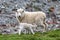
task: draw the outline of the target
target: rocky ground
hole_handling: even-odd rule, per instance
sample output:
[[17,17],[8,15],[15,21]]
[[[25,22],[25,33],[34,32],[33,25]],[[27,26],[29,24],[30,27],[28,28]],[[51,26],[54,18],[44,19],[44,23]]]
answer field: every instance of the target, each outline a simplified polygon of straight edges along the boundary
[[[12,9],[16,8],[17,9],[22,8],[26,11],[42,11],[46,13],[47,13],[49,8],[53,6],[55,9],[55,13],[58,18],[57,17],[58,21],[57,19],[58,24],[53,24],[49,24],[49,26],[53,26],[56,27],[56,25],[59,25],[60,23],[60,0],[0,0],[0,27],[4,26],[7,26],[4,24],[11,24],[13,26],[18,25],[18,23],[15,17],[16,16],[12,16],[14,15],[12,12],[13,15],[11,15],[11,14]],[[47,18],[47,21],[51,20]],[[60,28],[60,26],[57,27],[59,28]],[[1,11],[2,9],[2,13]],[[2,29],[1,27],[0,29]],[[4,28],[5,27],[3,27],[3,28]],[[54,28],[54,29],[55,29],[56,28]]]

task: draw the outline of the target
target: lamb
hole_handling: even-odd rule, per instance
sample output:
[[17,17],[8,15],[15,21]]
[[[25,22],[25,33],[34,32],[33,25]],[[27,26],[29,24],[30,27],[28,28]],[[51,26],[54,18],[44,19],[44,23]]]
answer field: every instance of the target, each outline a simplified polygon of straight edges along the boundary
[[33,27],[37,27],[37,25],[36,24],[32,24],[24,23],[19,23],[19,24],[18,28],[19,26],[18,32],[20,36],[22,30],[25,28],[29,28],[33,35],[34,34],[35,34],[32,28]]
[[22,23],[26,23],[33,24],[34,23],[38,26],[42,25],[44,28],[43,32],[45,32],[47,27],[47,24],[45,20],[46,18],[46,14],[44,12],[40,11],[34,12],[30,12],[24,11],[24,10],[20,8],[20,9],[17,10],[17,13],[19,17],[18,16],[18,20]]

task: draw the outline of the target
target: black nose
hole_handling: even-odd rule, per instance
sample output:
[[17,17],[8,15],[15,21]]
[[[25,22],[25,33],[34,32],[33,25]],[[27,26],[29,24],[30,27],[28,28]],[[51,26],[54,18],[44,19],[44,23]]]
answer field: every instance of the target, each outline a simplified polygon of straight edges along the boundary
[[20,15],[19,17],[21,17]]

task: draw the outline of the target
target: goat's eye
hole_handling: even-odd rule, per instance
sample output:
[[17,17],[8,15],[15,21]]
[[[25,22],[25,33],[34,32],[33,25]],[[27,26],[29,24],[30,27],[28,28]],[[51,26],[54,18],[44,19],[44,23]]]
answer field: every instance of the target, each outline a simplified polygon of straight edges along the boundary
[[22,12],[24,12],[23,10]]

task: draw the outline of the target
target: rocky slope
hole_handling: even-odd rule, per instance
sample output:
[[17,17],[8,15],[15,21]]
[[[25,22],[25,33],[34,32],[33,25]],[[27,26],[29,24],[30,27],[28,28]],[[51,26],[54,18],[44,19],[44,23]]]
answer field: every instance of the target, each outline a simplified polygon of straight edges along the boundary
[[[0,28],[1,26],[1,25],[10,24],[14,26],[15,25],[18,23],[15,17],[11,15],[12,13],[11,14],[12,9],[16,8],[17,9],[22,8],[26,11],[42,11],[46,13],[47,13],[49,8],[53,6],[55,9],[55,13],[58,18],[59,16],[59,20],[60,20],[60,0],[0,0]],[[2,9],[2,13],[1,11]],[[60,22],[60,21],[59,21],[59,22]]]

